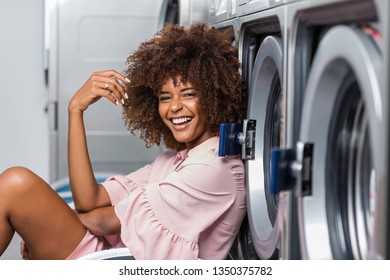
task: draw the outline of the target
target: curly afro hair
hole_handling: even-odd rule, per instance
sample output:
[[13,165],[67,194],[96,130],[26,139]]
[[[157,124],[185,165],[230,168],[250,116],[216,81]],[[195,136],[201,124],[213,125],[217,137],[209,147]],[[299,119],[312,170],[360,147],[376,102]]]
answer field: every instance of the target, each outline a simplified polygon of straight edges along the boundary
[[196,24],[186,29],[182,26],[169,24],[155,34],[152,39],[143,42],[135,52],[129,56],[126,62],[128,67],[123,74],[131,81],[126,86],[126,91],[129,97],[126,101],[123,108],[123,118],[127,127],[132,133],[139,132],[141,138],[146,142],[146,146],[159,145],[162,140],[166,147],[179,151],[186,148],[185,144],[177,142],[170,131],[164,124],[159,115],[158,108],[158,95],[163,84],[170,78],[175,82],[190,83],[199,89],[200,95],[198,106],[198,110],[207,116],[207,127],[213,135],[219,135],[219,124],[229,122],[241,122],[244,111],[244,94],[242,78],[239,72],[239,62],[236,48],[232,46],[232,42],[228,33],[219,31],[213,27],[209,27],[205,24]]

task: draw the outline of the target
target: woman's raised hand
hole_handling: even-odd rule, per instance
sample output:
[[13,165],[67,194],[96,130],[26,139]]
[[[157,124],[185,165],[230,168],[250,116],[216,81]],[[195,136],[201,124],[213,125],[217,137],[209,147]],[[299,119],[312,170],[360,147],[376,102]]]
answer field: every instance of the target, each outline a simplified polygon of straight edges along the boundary
[[88,109],[89,106],[97,101],[102,97],[106,98],[114,104],[118,105],[120,104],[124,104],[124,100],[128,98],[124,88],[119,81],[125,83],[129,82],[127,78],[121,74],[114,70],[108,70],[106,71],[96,72],[92,74],[82,87],[78,90],[69,103],[68,111],[77,111],[82,112]]

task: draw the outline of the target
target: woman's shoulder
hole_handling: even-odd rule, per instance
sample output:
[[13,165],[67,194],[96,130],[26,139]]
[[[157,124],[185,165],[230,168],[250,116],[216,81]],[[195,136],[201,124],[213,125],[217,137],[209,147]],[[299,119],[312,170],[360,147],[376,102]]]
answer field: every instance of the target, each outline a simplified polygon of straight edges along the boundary
[[202,160],[202,159],[206,160],[210,163],[221,164],[235,163],[239,165],[239,166],[243,166],[243,162],[240,157],[240,155],[224,156],[219,156],[219,137],[213,137],[191,150],[189,150],[188,155],[189,159],[194,160]]
[[238,174],[244,174],[244,164],[239,155],[229,156],[219,156],[218,152],[219,144],[218,137],[215,138],[201,149],[193,150],[188,151],[188,157],[183,165],[183,169],[184,167],[193,165],[204,166],[203,170],[209,170],[215,176],[221,177],[226,176],[230,177],[229,174],[235,177],[237,173]]

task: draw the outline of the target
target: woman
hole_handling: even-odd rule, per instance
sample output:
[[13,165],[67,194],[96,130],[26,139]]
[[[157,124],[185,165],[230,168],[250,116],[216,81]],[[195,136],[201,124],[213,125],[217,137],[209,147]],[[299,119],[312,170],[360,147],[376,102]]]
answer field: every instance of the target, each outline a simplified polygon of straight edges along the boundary
[[[175,25],[168,25],[150,40],[141,44],[137,51],[128,58],[128,68],[124,75],[112,70],[94,73],[70,100],[68,109],[69,115],[68,159],[71,187],[76,211],[72,210],[44,181],[32,172],[22,167],[11,168],[0,174],[0,255],[5,251],[15,231],[21,236],[26,244],[23,248],[25,258],[36,259],[76,259],[84,255],[108,248],[127,246],[136,259],[222,259],[226,257],[245,213],[244,169],[242,161],[236,157],[218,157],[219,124],[223,122],[239,122],[243,114],[243,93],[236,50],[232,47],[228,35],[200,23],[188,29]],[[154,162],[126,176],[115,176],[100,184],[96,184],[88,153],[82,113],[101,98],[107,99],[116,105],[122,104],[125,123],[131,132],[137,131],[149,146],[163,142],[168,149],[157,157]]]

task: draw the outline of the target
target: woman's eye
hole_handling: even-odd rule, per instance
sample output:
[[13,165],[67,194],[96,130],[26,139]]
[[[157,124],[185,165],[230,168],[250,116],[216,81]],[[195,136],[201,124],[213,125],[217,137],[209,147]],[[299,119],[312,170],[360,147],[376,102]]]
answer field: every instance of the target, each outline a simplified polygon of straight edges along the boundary
[[166,102],[170,100],[170,97],[168,96],[159,96],[159,101],[162,102]]
[[192,99],[196,97],[196,93],[186,93],[182,95],[182,98],[187,99]]

